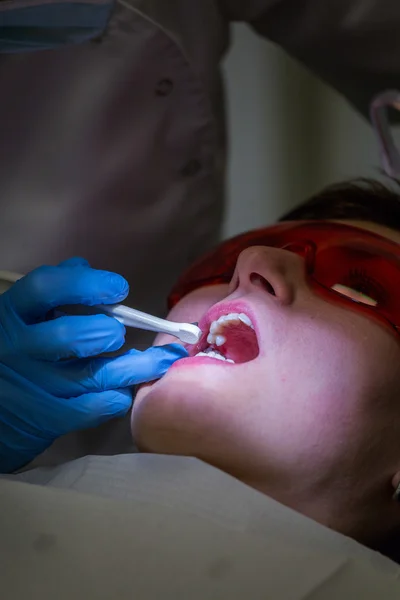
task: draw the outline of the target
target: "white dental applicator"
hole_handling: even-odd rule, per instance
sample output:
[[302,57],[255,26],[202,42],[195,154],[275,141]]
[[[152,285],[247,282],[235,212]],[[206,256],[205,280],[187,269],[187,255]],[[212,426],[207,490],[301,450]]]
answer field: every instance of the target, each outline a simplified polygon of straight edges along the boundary
[[178,323],[164,319],[159,318],[135,309],[120,304],[114,305],[102,305],[97,307],[103,312],[115,318],[123,324],[130,327],[146,330],[173,335],[185,343],[193,344],[198,342],[202,333],[200,329],[196,324],[186,323]]
[[[138,310],[130,308],[121,304],[103,305],[96,306],[100,311],[114,317],[122,323],[127,326],[140,329],[169,334],[179,338],[183,343],[193,344],[198,342],[201,336],[201,331],[196,324],[184,323],[177,323],[156,317]],[[0,295],[17,281],[23,277],[21,274],[0,270]]]

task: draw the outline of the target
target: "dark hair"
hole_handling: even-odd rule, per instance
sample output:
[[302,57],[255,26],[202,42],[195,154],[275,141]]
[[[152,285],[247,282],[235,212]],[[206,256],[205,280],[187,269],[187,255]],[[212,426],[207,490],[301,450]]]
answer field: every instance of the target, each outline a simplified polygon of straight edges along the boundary
[[400,231],[400,182],[392,182],[398,189],[393,189],[376,180],[368,179],[357,179],[329,186],[280,218],[279,221],[297,220],[342,219],[351,219],[372,222]]

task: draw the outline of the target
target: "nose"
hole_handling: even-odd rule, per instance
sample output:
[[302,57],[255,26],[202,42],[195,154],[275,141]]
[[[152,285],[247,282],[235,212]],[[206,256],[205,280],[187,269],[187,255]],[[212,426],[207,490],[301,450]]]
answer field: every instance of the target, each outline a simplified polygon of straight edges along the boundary
[[231,293],[238,288],[248,291],[261,290],[274,297],[282,304],[287,305],[291,304],[294,300],[297,287],[304,282],[304,262],[301,257],[287,250],[264,246],[254,246],[242,251],[238,258],[235,271],[230,284]]

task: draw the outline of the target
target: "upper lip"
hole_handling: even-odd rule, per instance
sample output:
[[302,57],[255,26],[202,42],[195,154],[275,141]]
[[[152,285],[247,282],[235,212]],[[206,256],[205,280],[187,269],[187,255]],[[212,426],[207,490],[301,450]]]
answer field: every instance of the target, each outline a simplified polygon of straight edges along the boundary
[[200,320],[198,325],[202,332],[202,335],[198,343],[192,347],[189,353],[192,357],[198,352],[204,350],[207,344],[207,337],[212,322],[217,320],[219,317],[233,313],[245,313],[251,320],[258,340],[259,338],[257,323],[253,310],[248,304],[242,301],[232,301],[230,302],[226,302],[215,304],[210,310],[206,312]]

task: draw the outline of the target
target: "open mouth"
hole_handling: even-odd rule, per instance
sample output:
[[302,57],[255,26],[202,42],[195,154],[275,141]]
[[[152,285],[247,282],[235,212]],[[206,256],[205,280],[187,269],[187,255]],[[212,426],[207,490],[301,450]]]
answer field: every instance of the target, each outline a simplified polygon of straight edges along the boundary
[[254,326],[249,316],[242,312],[238,313],[232,313],[220,314],[217,319],[209,322],[208,326],[203,328],[203,335],[200,341],[191,352],[191,356],[212,358],[229,363],[239,364],[248,362],[256,358],[259,353],[259,346]]

